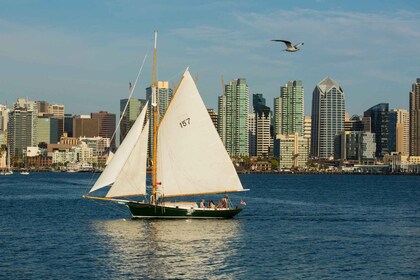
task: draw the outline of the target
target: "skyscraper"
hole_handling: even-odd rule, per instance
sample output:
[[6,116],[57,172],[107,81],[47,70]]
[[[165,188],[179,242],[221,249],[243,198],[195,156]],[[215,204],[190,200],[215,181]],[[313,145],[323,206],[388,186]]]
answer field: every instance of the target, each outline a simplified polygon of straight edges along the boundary
[[256,126],[256,114],[253,112],[248,114],[248,128],[249,148],[249,156],[257,156],[257,145]]
[[120,102],[120,117],[123,113],[125,108],[126,108],[126,110],[123,117],[122,118],[120,126],[120,143],[122,142],[127,134],[131,127],[134,123],[146,103],[146,100],[142,99],[121,99]]
[[26,147],[32,147],[37,145],[37,124],[38,110],[37,105],[34,101],[30,101],[27,99],[22,98],[18,98],[16,102],[13,105],[13,109],[9,113],[9,117],[7,139],[8,145],[10,149],[10,156],[15,157],[22,158],[26,152]]
[[381,158],[389,152],[388,145],[388,119],[389,103],[380,103],[370,108],[364,112],[364,117],[370,118],[371,124],[371,133],[375,133],[376,151],[376,157]]
[[226,84],[222,96],[219,96],[218,103],[219,108],[218,131],[221,138],[230,156],[249,156],[248,120],[249,100],[249,91],[246,79],[242,78],[230,81],[230,84]]
[[256,144],[256,156],[267,156],[271,150],[271,145],[272,147],[271,140],[270,130],[271,120],[271,115],[270,108],[266,104],[265,99],[262,94],[253,94],[253,107],[255,115]]
[[274,128],[275,134],[292,135],[296,133],[300,136],[304,135],[303,134],[304,120],[304,89],[302,83],[299,79],[298,81],[290,81],[280,88],[280,97],[276,97],[274,100]]
[[62,137],[64,130],[64,124],[65,106],[62,104],[49,104],[48,107],[48,111],[52,118],[58,119],[57,120],[57,125],[58,125],[56,133],[57,133],[57,139],[59,139]]
[[[115,139],[114,131],[115,133],[116,127],[116,115],[105,111],[99,111],[101,112],[97,112],[91,113],[91,118],[94,119],[98,119],[99,132],[99,136],[110,139],[110,143],[111,147],[116,147]],[[113,134],[114,136],[112,139]]]
[[211,108],[208,108],[207,110],[212,121],[216,129],[217,129],[218,125],[217,126],[218,120],[218,115],[216,111],[215,113],[215,110]]
[[409,111],[402,109],[390,109],[388,118],[389,148],[389,152],[397,152],[404,156],[409,156]]
[[[158,81],[156,84],[156,95],[158,106],[158,122],[162,118],[174,94],[173,89],[169,87],[168,81]],[[154,119],[150,117],[149,128],[150,126],[149,133],[149,144],[148,153],[150,158],[152,157],[153,147],[153,141],[152,137],[153,133]],[[146,96],[147,100],[151,100],[152,88],[148,87],[146,90]],[[149,112],[153,112],[152,105],[149,101]]]
[[334,152],[334,137],[341,132],[344,131],[345,107],[344,98],[344,92],[337,82],[329,77],[327,77],[318,83],[313,92],[312,107],[311,151],[311,156],[324,159],[330,158]]
[[41,116],[43,117],[38,117],[37,132],[36,131],[37,137],[37,143],[56,144],[58,143],[59,139],[57,136],[58,126],[59,119],[51,117],[45,116]]
[[409,94],[409,98],[410,100],[409,105],[410,121],[409,119],[410,126],[409,135],[410,139],[409,142],[410,156],[420,156],[420,78],[417,78],[416,83],[412,84],[412,90]]
[[7,135],[11,157],[17,157],[22,158],[27,147],[35,146],[36,132],[34,132],[34,127],[33,125],[35,121],[32,119],[34,118],[33,111],[31,111],[26,108],[21,107],[17,107],[9,113],[8,133]]

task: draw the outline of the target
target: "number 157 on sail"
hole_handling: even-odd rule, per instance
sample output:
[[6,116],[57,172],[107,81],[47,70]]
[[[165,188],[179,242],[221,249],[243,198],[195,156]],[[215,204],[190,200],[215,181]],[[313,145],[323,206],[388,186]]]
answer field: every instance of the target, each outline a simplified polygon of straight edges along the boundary
[[179,124],[181,127],[182,128],[183,128],[190,124],[190,118],[188,118],[184,120],[179,123]]

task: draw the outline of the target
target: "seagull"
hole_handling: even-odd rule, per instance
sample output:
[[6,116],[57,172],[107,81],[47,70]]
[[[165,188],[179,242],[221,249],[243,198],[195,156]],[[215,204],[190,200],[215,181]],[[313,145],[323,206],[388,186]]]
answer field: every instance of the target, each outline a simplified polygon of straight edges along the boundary
[[287,48],[283,51],[294,52],[295,52],[299,50],[298,46],[304,45],[304,43],[300,43],[293,46],[291,42],[286,40],[270,40],[273,41],[278,42],[282,42],[286,44]]

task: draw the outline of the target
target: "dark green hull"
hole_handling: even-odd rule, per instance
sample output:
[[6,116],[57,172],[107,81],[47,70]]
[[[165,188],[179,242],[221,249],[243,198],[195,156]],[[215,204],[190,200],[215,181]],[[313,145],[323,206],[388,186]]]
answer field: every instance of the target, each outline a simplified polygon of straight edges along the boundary
[[144,203],[132,202],[127,202],[126,204],[129,208],[132,214],[133,219],[134,218],[182,218],[186,219],[193,218],[231,218],[243,210],[239,207],[226,209],[214,209],[192,208],[187,209],[170,206],[157,205],[153,205]]

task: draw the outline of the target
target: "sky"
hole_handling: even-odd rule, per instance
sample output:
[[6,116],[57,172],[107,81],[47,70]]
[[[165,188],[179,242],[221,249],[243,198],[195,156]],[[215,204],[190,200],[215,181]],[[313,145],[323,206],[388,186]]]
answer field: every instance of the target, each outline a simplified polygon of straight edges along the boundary
[[[206,106],[217,110],[217,98],[222,92],[222,74],[226,85],[233,79],[246,78],[249,88],[251,105],[253,93],[262,93],[271,109],[275,97],[280,96],[280,87],[291,80],[302,80],[305,91],[305,115],[311,114],[312,93],[317,83],[328,76],[338,82],[344,91],[346,112],[359,115],[369,108],[379,103],[389,103],[390,108],[408,109],[408,99],[411,86],[420,75],[420,0],[387,1],[383,0],[359,1],[320,0],[312,1],[296,0],[292,1],[214,0],[166,0],[117,0],[113,1],[76,0],[70,1],[0,0],[0,104],[11,105],[18,98],[64,104],[66,113],[87,114],[101,110],[119,114],[119,100],[128,97],[128,82],[134,82],[144,59],[145,61],[132,98],[145,98],[145,88],[150,85],[153,54],[153,31],[158,30],[157,78],[176,85],[187,66],[193,76],[198,78],[197,84]],[[293,53],[283,51],[284,45],[270,40],[281,39],[304,43],[300,51]]]

